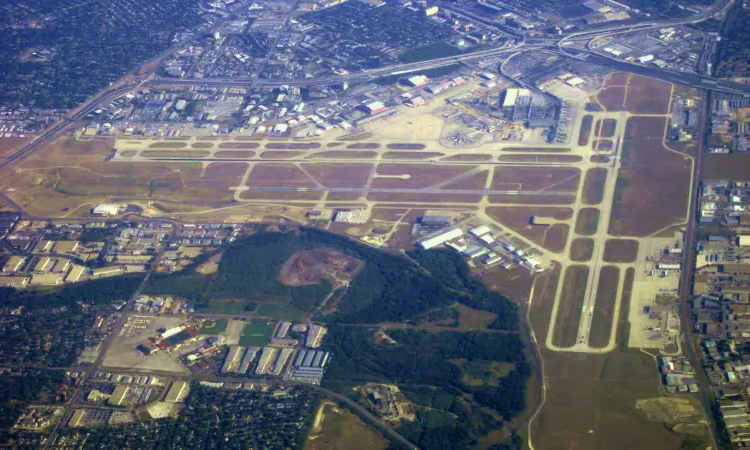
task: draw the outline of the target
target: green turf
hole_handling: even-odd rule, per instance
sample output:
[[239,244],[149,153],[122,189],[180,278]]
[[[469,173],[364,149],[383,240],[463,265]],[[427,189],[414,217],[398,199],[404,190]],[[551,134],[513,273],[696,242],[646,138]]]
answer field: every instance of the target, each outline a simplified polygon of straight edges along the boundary
[[205,321],[200,330],[199,329],[200,334],[209,334],[207,335],[219,334],[225,331],[228,323],[227,319],[219,319],[214,321]]
[[255,311],[255,316],[260,317],[268,317],[279,320],[300,321],[307,319],[307,314],[288,304],[272,303],[259,303]]
[[269,343],[274,332],[275,326],[267,323],[247,323],[244,328],[241,336],[239,340],[239,345],[249,347],[263,347]]
[[207,306],[201,306],[196,309],[196,312],[203,314],[237,315],[245,312],[244,303],[240,302],[212,300]]

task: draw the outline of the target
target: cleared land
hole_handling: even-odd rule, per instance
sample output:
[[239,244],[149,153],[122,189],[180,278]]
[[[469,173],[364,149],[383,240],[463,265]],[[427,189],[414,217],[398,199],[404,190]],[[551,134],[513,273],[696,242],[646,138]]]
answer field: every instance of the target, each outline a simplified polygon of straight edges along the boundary
[[538,190],[565,191],[574,191],[578,188],[578,184],[580,180],[580,170],[575,168],[545,168],[523,167],[504,167],[496,169],[493,177],[491,189],[496,190],[515,190],[534,191]]
[[628,82],[629,75],[624,73],[616,73],[611,75],[597,96],[598,101],[607,111],[621,111],[625,109],[625,104],[626,86]]
[[593,122],[593,116],[589,114],[589,115],[584,116],[581,122],[581,126],[580,131],[578,143],[579,146],[584,146],[588,144],[592,128]]
[[691,159],[687,156],[665,148],[663,140],[667,119],[651,117],[631,117],[627,123],[622,151],[622,166],[619,170],[609,229],[610,234],[629,236],[648,236],[662,229],[685,221],[689,197],[692,166]]
[[594,240],[591,238],[577,238],[572,241],[570,249],[570,259],[575,262],[585,262],[590,261],[593,255],[594,244]]
[[577,339],[579,324],[583,307],[583,303],[589,272],[589,268],[585,266],[569,266],[565,272],[563,287],[557,314],[553,338],[553,343],[558,346],[563,347],[569,347],[575,345]]
[[347,164],[303,163],[299,165],[318,182],[324,186],[333,188],[342,187],[361,187],[365,186],[374,165],[367,163],[357,164],[359,163]]
[[375,188],[405,188],[416,189],[428,187],[443,182],[448,181],[474,168],[471,166],[440,166],[425,164],[414,164],[406,165],[386,163],[380,164],[377,168],[377,175],[387,177],[375,179],[371,186]]
[[329,403],[323,403],[316,415],[313,427],[304,446],[304,450],[348,450],[352,449],[365,450],[385,450],[389,442],[381,435],[364,424],[355,416],[347,410],[338,408],[334,405]]
[[630,263],[635,261],[637,257],[639,244],[637,240],[625,239],[608,239],[605,244],[603,258],[605,262],[618,263]]
[[363,266],[362,262],[346,254],[336,251],[324,249],[300,252],[295,254],[287,260],[281,268],[280,277],[283,284],[291,286],[300,286],[318,284],[328,279],[336,288],[348,283],[359,271]]
[[539,216],[552,217],[559,220],[569,219],[572,215],[572,210],[568,208],[540,207],[488,207],[485,212],[492,218],[536,244],[555,252],[561,252],[564,248],[569,232],[569,226],[565,224],[541,225],[531,225],[531,216]]
[[583,197],[583,203],[590,205],[597,205],[601,203],[603,199],[604,191],[608,170],[605,168],[593,168],[588,170],[584,178]]
[[250,186],[278,186],[311,187],[315,186],[314,182],[302,171],[297,167],[291,164],[259,163],[251,170],[247,185]]
[[703,156],[703,160],[702,171],[704,178],[718,180],[743,181],[750,181],[750,171],[747,170],[750,165],[750,152],[738,152],[740,153],[720,154],[710,153]]
[[589,345],[596,348],[602,348],[608,346],[614,316],[619,278],[619,269],[614,266],[606,266],[601,269],[598,282],[595,307],[594,308],[589,337]]
[[599,222],[600,211],[596,208],[584,208],[579,211],[575,225],[575,232],[581,235],[590,236],[596,233]]

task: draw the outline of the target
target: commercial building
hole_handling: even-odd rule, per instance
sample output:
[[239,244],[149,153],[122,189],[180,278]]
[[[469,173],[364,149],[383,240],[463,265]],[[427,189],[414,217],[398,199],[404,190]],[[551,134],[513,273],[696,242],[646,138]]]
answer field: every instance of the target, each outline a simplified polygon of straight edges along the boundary
[[18,272],[23,266],[27,258],[23,256],[13,255],[9,259],[5,264],[2,269],[3,272],[10,273]]
[[275,362],[273,370],[273,374],[278,376],[282,373],[283,369],[292,353],[295,351],[291,348],[283,348],[280,352],[278,357]]
[[319,346],[322,338],[326,332],[326,328],[319,325],[310,325],[307,336],[305,345],[308,347],[315,348]]
[[414,87],[420,87],[424,86],[429,82],[429,78],[423,75],[417,75],[409,78],[407,79],[408,83]]
[[107,216],[114,216],[118,214],[127,207],[127,205],[119,204],[98,204],[91,212],[96,215]]
[[243,352],[244,348],[239,346],[234,346],[230,346],[229,352],[226,357],[223,365],[221,371],[222,373],[226,373],[237,372],[241,364],[241,359]]
[[0,276],[0,287],[9,287],[21,289],[25,288],[29,283],[30,278],[25,276]]
[[33,274],[30,284],[38,286],[50,286],[61,285],[63,281],[63,277],[58,273],[44,273],[40,274]]
[[71,270],[66,276],[64,281],[70,283],[79,281],[83,275],[88,271],[87,267],[73,264]]
[[388,109],[383,103],[379,101],[375,101],[364,105],[365,109],[368,114],[373,115],[386,111]]
[[484,225],[477,227],[470,230],[469,233],[470,234],[476,237],[479,237],[483,235],[491,232],[491,230],[488,226]]
[[436,247],[445,243],[453,239],[463,236],[463,232],[459,228],[455,228],[448,231],[439,234],[430,238],[420,241],[418,245],[424,249],[430,249]]
[[122,273],[123,271],[122,267],[118,266],[113,266],[109,267],[105,267],[93,270],[92,273],[93,278],[101,278],[105,277],[118,275]]
[[114,393],[113,393],[108,402],[111,405],[116,406],[122,406],[125,400],[125,397],[129,390],[129,386],[118,385],[115,389]]
[[175,381],[171,386],[166,396],[165,401],[171,403],[180,402],[189,392],[189,386],[188,382],[184,381]]
[[264,347],[261,354],[260,360],[256,369],[256,375],[264,375],[268,373],[271,368],[276,355],[276,349],[272,347]]

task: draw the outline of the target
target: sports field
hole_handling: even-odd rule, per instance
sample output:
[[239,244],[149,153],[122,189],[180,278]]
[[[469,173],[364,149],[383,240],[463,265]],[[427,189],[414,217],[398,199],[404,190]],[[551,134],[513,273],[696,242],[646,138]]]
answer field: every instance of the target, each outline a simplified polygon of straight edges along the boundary
[[239,340],[239,346],[256,347],[262,347],[267,345],[270,341],[273,335],[275,328],[275,326],[271,324],[259,322],[260,323],[247,323],[243,329],[242,334]]

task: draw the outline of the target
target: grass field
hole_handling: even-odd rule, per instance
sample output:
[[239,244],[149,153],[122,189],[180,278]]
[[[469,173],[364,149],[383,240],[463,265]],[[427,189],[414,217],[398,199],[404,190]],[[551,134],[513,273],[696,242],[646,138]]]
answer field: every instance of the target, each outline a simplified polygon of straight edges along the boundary
[[214,321],[210,320],[205,321],[202,326],[200,330],[199,329],[200,334],[209,334],[207,335],[219,334],[225,331],[227,327],[228,321],[227,319],[219,319]]
[[269,343],[275,329],[275,326],[267,323],[247,323],[244,328],[239,340],[239,345],[242,346],[263,347]]
[[279,320],[300,321],[305,320],[310,317],[308,314],[295,308],[291,305],[278,303],[259,303],[255,310],[255,316],[260,317],[267,317]]
[[311,431],[303,448],[305,450],[347,450],[351,449],[364,450],[384,450],[388,445],[388,441],[380,434],[366,426],[355,416],[347,410],[338,408],[334,405],[329,403],[323,403],[316,416],[316,427]]
[[618,263],[630,263],[636,261],[638,250],[639,245],[637,240],[625,239],[608,239],[605,244],[603,258],[605,262]]
[[747,168],[750,167],[750,153],[746,152],[723,154],[705,154],[703,162],[703,176],[707,179],[711,179],[737,181],[750,181],[750,173]]
[[584,208],[579,211],[575,225],[575,232],[578,234],[588,236],[595,234],[599,223],[599,219],[600,211],[595,208]]
[[564,279],[563,290],[556,320],[553,338],[553,343],[558,346],[563,347],[573,346],[576,342],[581,315],[583,307],[583,302],[588,280],[589,270],[587,266],[571,266],[566,269]]
[[593,254],[594,244],[594,240],[590,238],[577,238],[572,241],[570,249],[570,259],[575,262],[586,262],[592,259]]
[[619,269],[614,266],[606,266],[602,268],[600,273],[593,316],[589,338],[589,345],[596,348],[601,348],[606,347],[609,342],[610,335],[615,308],[618,284],[619,280]]
[[592,128],[593,122],[593,115],[587,115],[582,118],[580,132],[579,136],[578,145],[583,146],[587,145],[588,143]]
[[588,170],[584,178],[583,199],[583,203],[590,205],[597,205],[601,203],[603,199],[604,190],[607,174],[608,173],[606,168],[593,168]]
[[208,305],[197,308],[195,313],[206,314],[229,315],[238,315],[244,313],[246,304],[242,302],[223,300],[212,300]]

